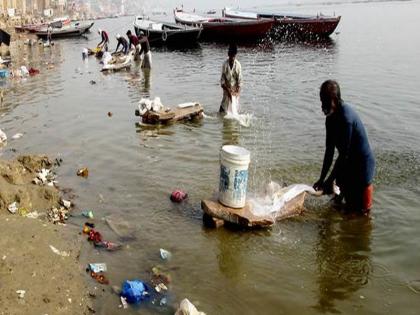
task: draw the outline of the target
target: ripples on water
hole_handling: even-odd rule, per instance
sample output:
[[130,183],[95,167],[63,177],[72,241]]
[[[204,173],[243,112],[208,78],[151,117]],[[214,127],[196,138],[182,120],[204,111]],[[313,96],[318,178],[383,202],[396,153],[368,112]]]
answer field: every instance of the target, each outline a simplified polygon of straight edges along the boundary
[[[263,47],[240,47],[238,58],[242,63],[245,83],[241,98],[242,108],[255,116],[249,129],[217,116],[221,95],[219,79],[221,65],[226,56],[226,45],[203,43],[189,50],[159,48],[153,50],[154,69],[149,74],[135,67],[132,71],[103,75],[97,62],[93,57],[83,64],[80,54],[83,47],[96,45],[97,40],[92,32],[89,41],[82,39],[60,41],[52,48],[17,46],[11,52],[16,62],[41,68],[41,75],[3,85],[5,101],[0,109],[0,125],[10,135],[23,131],[24,138],[9,143],[1,152],[4,158],[23,153],[43,153],[64,158],[59,177],[61,186],[74,188],[78,209],[94,209],[98,228],[108,239],[124,241],[128,248],[118,253],[99,252],[84,244],[82,262],[103,261],[109,265],[111,283],[117,285],[127,278],[149,278],[151,267],[161,263],[158,252],[160,247],[172,250],[174,259],[163,266],[170,269],[173,279],[171,303],[187,296],[209,314],[306,314],[335,312],[398,313],[410,314],[418,303],[414,296],[418,275],[418,195],[419,163],[418,136],[418,89],[414,87],[418,80],[416,52],[420,46],[418,41],[400,36],[388,22],[398,12],[405,17],[400,29],[406,31],[416,19],[410,4],[378,4],[371,6],[340,6],[343,17],[339,35],[326,42],[296,42],[265,43]],[[365,122],[377,160],[375,207],[371,218],[348,219],[330,210],[327,197],[307,200],[307,213],[302,217],[286,221],[266,231],[210,230],[202,227],[200,200],[213,194],[217,187],[219,149],[224,144],[238,144],[252,150],[249,190],[258,191],[269,180],[287,184],[299,182],[312,183],[319,177],[324,147],[324,120],[318,99],[318,88],[322,81],[332,76],[342,83],[344,99],[351,101]],[[188,101],[200,101],[209,117],[201,121],[153,129],[138,126],[134,111],[139,98],[160,96],[164,104],[173,105]],[[112,314],[118,311],[118,298],[107,291],[97,304],[99,314]],[[187,189],[190,197],[186,205],[173,205],[167,195],[175,188]],[[88,166],[91,174],[86,181],[77,177],[73,173],[81,166]],[[115,29],[110,23],[130,24],[131,20],[120,19],[111,21],[97,21],[98,26]],[[129,309],[130,313],[172,313],[167,309]],[[102,216],[119,224],[120,231],[112,231]],[[80,225],[85,221],[76,215],[73,222]],[[382,18],[372,19],[378,10],[384,14]],[[52,64],[54,68],[46,69],[46,63]]]

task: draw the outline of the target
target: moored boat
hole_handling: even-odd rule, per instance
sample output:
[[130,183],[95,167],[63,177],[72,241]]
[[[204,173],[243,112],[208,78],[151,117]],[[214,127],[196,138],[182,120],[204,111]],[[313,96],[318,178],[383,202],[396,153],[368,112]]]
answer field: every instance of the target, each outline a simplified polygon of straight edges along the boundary
[[17,32],[28,32],[33,33],[41,30],[44,28],[48,27],[48,25],[50,25],[54,28],[60,28],[64,26],[68,25],[72,22],[71,21],[68,17],[63,17],[59,18],[56,18],[53,20],[49,22],[40,23],[36,24],[27,24],[19,26],[15,26],[16,33]]
[[175,21],[180,24],[204,28],[200,38],[211,40],[222,41],[236,40],[245,41],[254,41],[265,37],[270,31],[274,24],[275,20],[273,19],[248,20],[242,19],[234,19],[223,17],[207,17],[185,12],[183,10],[175,9],[174,12]]
[[137,16],[134,23],[134,27],[137,37],[141,31],[142,32],[147,35],[150,45],[165,45],[188,46],[196,43],[200,37],[202,29],[199,27],[185,26],[187,25],[182,26],[175,24],[163,22],[158,22],[152,21],[141,16]]
[[222,11],[224,16],[230,18],[239,18],[251,20],[272,19],[273,17],[276,21],[273,34],[281,36],[315,37],[327,37],[333,33],[340,21],[341,17],[318,15],[314,16],[310,15],[305,15],[281,13],[261,13],[233,10],[226,8]]
[[[75,37],[80,36],[88,32],[89,32],[90,28],[94,25],[93,21],[92,23],[84,24],[76,23],[66,26],[61,27],[63,28],[55,29],[53,28],[51,32],[51,37],[56,39],[57,38]],[[46,27],[42,29],[34,32],[38,37],[43,38],[47,38],[48,34],[48,31]]]

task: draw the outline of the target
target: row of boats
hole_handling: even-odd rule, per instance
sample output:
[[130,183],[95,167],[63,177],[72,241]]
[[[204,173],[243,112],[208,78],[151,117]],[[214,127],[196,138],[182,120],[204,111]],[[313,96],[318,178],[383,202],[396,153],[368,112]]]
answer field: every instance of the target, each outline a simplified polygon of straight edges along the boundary
[[[333,33],[339,23],[341,17],[318,15],[314,16],[304,15],[294,15],[279,13],[248,12],[224,8],[220,17],[212,15],[200,15],[193,12],[187,12],[182,9],[174,9],[174,15],[175,23],[153,21],[143,16],[136,16],[134,24],[136,34],[144,33],[149,37],[150,45],[189,45],[201,40],[224,41],[255,41],[270,36],[276,38],[280,37],[313,38],[324,38]],[[27,31],[33,33],[42,38],[48,37],[48,26],[52,26],[50,30],[52,38],[79,36],[89,31],[94,23],[72,22],[68,19],[58,19],[47,24],[27,25],[16,27],[16,31]]]
[[137,16],[134,23],[134,27],[137,34],[142,32],[148,35],[150,44],[188,44],[195,41],[201,40],[224,41],[255,41],[268,36],[276,38],[284,37],[303,38],[325,38],[332,34],[339,24],[341,17],[318,15],[314,16],[304,15],[294,15],[279,13],[274,14],[270,13],[262,13],[232,10],[226,7],[219,18],[212,15],[200,15],[193,12],[187,12],[182,9],[174,9],[174,17],[176,24],[172,23],[156,22],[142,16]]

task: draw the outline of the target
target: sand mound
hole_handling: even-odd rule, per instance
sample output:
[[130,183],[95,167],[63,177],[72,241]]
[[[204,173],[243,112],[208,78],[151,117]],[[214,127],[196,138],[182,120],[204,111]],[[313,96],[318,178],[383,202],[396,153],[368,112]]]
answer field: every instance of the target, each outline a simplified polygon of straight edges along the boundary
[[32,180],[37,176],[37,172],[44,168],[49,169],[53,168],[53,163],[45,156],[25,155],[27,156],[19,156],[17,159],[9,161],[0,161],[0,211],[7,210],[8,205],[14,202],[18,203],[20,208],[25,208],[30,211],[36,211],[43,212],[53,207],[57,207],[60,199],[58,189],[54,187],[33,184]]

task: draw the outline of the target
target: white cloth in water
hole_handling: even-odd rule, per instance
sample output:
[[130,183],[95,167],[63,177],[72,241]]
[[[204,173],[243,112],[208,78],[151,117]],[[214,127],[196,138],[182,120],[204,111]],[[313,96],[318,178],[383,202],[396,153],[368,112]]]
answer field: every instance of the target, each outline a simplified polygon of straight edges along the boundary
[[240,109],[239,100],[239,96],[232,96],[232,102],[229,104],[226,115],[223,117],[226,119],[234,120],[238,121],[240,125],[245,127],[249,127],[251,123],[252,115],[250,114],[239,114],[239,107]]
[[143,98],[139,101],[139,105],[138,105],[140,116],[144,115],[147,111],[152,111],[156,112],[160,111],[164,109],[164,107],[159,97],[155,97],[154,101],[147,98]]
[[112,60],[112,56],[111,53],[110,53],[106,51],[106,52],[103,53],[103,57],[102,62],[103,60],[104,65],[106,65]]
[[302,193],[307,192],[311,194],[316,194],[315,190],[311,186],[304,184],[296,184],[281,188],[277,183],[271,182],[266,186],[266,194],[264,197],[254,198],[248,199],[252,206],[252,213],[257,216],[272,216],[274,220],[277,214],[278,215],[287,203]]
[[[242,83],[242,76],[241,65],[239,61],[235,59],[232,69],[229,64],[229,58],[223,64],[222,68],[222,72],[220,81],[221,85],[225,85],[228,89],[236,90],[240,88]],[[227,92],[223,89],[223,96],[221,104],[222,109],[226,112],[228,111],[228,108],[231,101],[229,96]]]

